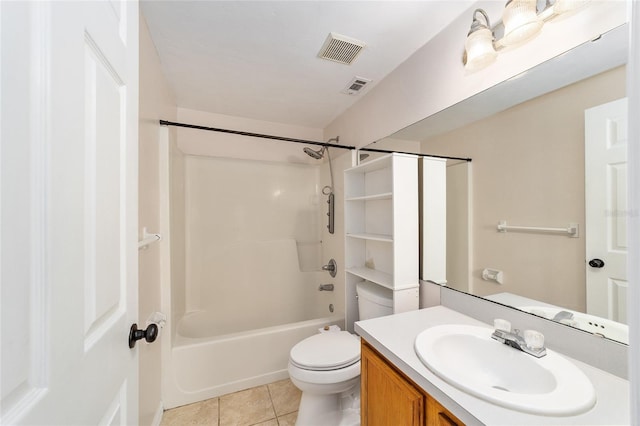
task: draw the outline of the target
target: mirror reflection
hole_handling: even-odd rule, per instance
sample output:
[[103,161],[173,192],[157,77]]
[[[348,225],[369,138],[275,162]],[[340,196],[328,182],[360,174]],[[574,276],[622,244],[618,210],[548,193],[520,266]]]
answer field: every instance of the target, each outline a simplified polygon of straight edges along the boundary
[[[627,344],[626,319],[626,106],[625,93],[626,31],[625,26],[527,72],[372,144],[368,148],[467,158],[473,161],[448,160],[447,167],[447,286],[622,342]],[[379,154],[361,151],[372,159]],[[607,43],[622,44],[613,48]]]

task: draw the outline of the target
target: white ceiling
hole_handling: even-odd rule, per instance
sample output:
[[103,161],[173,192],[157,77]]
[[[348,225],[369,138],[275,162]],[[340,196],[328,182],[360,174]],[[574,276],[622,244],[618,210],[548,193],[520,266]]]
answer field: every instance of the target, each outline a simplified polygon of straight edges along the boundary
[[[142,1],[142,11],[159,54],[164,73],[180,107],[254,119],[318,128],[323,128],[359,99],[371,88],[474,3],[470,0],[376,1],[156,1]],[[316,57],[330,31],[366,42],[367,46],[352,65],[344,65]],[[340,93],[355,75],[374,80],[358,95],[352,96]]]

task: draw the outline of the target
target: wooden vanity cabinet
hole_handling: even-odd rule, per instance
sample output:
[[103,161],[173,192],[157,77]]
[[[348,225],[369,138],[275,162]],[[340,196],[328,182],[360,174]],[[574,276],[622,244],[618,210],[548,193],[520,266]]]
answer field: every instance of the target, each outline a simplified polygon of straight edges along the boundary
[[424,396],[420,389],[397,372],[387,361],[365,342],[363,340],[361,348],[361,426],[389,426],[393,425],[420,426],[425,425],[424,421],[426,405]]
[[465,426],[459,420],[433,398],[398,370],[380,354],[362,339],[361,356],[361,426]]
[[460,421],[436,400],[432,397],[426,394],[427,400],[426,416],[427,420],[426,425],[429,426],[463,426],[463,423]]

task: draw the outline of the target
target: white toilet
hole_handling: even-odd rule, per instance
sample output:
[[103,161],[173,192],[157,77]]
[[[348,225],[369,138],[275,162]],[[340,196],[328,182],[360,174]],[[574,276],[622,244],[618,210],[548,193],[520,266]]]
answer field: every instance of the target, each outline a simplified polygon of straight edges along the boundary
[[[329,331],[312,336],[301,341],[291,348],[288,369],[291,380],[302,392],[296,426],[326,425],[355,426],[360,424],[360,339],[346,331]],[[363,320],[392,314],[392,291],[370,282],[362,282],[357,284],[359,319]]]

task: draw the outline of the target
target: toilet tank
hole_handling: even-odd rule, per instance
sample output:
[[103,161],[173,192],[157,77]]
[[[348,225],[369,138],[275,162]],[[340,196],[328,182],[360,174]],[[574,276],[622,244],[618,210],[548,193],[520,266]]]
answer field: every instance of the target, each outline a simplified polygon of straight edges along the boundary
[[364,320],[393,314],[393,293],[391,290],[368,281],[363,281],[356,284],[356,291],[358,298],[359,320]]

